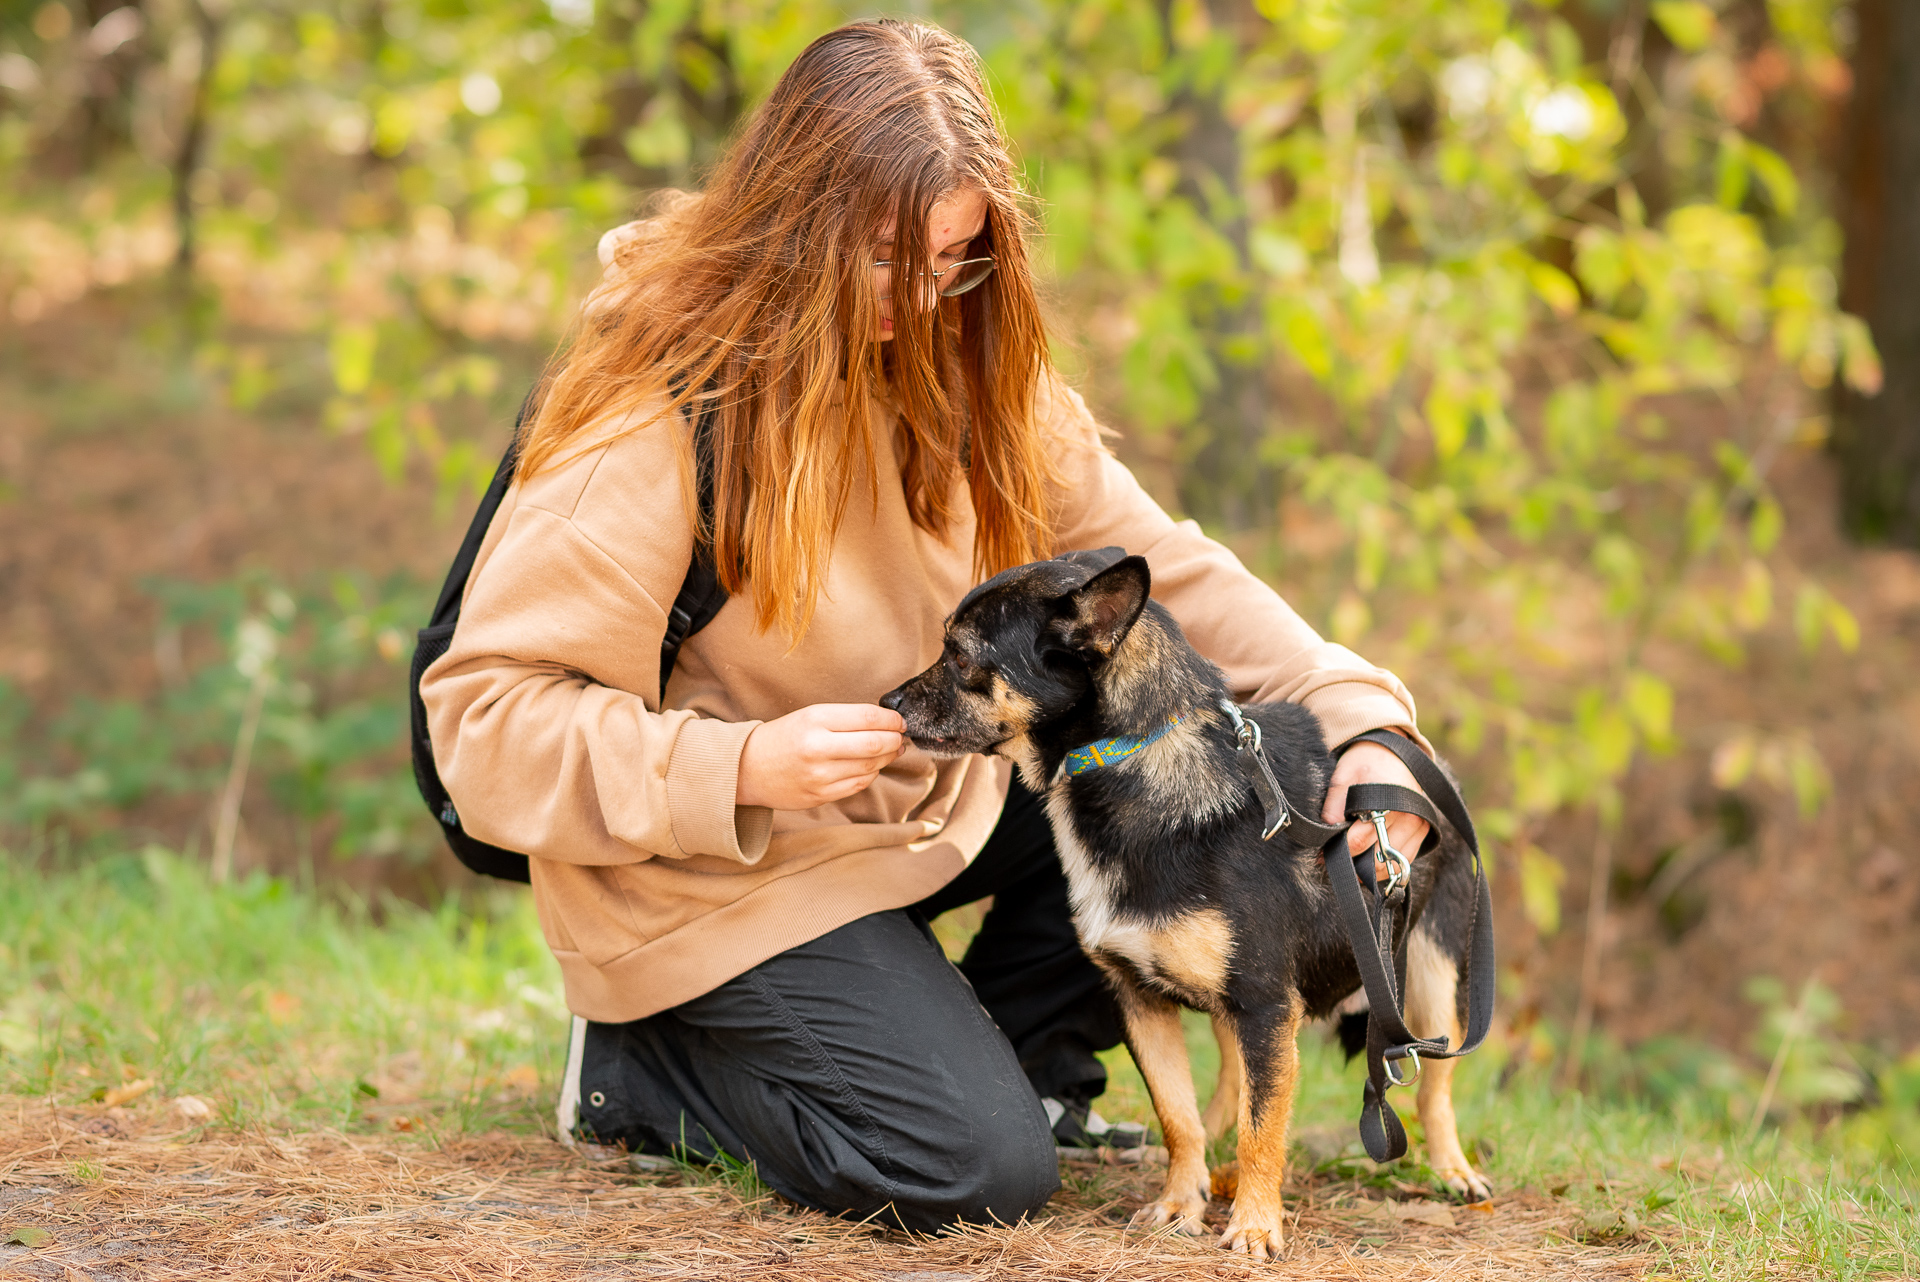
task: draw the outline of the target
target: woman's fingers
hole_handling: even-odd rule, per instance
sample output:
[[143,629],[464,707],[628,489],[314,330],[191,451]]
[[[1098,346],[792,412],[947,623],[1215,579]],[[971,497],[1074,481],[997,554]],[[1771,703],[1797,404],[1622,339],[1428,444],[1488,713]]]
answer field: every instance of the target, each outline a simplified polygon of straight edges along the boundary
[[905,744],[904,736],[896,732],[877,730],[842,732],[816,729],[809,737],[807,743],[808,754],[820,759],[844,761],[891,759],[898,756]]
[[[1368,742],[1353,745],[1337,762],[1323,809],[1323,823],[1335,824],[1344,819],[1347,789],[1354,783],[1391,783],[1419,792],[1419,785],[1403,762],[1384,747]],[[1428,825],[1419,817],[1402,812],[1389,812],[1386,821],[1389,843],[1410,860],[1417,853],[1427,833]],[[1373,848],[1376,843],[1376,833],[1371,820],[1362,819],[1349,827],[1349,847],[1355,856]],[[1382,861],[1377,867],[1377,875],[1383,880],[1388,874]]]
[[877,771],[851,777],[840,781],[836,784],[822,791],[821,796],[822,803],[840,800],[863,791],[874,783],[878,776]]
[[[1419,852],[1429,830],[1429,825],[1417,816],[1401,812],[1389,812],[1387,821],[1388,839],[1392,847],[1411,861]],[[1376,846],[1376,833],[1370,819],[1355,822],[1349,829],[1349,846],[1355,857]],[[1376,880],[1384,881],[1389,877],[1389,870],[1385,860],[1376,862]]]
[[821,704],[801,710],[808,723],[802,749],[804,755],[815,759],[837,761],[843,766],[870,761],[891,761],[905,749],[904,722],[897,712],[871,704]]
[[[1398,851],[1410,858],[1418,851],[1427,834],[1429,825],[1417,816],[1398,811],[1388,812],[1387,827],[1389,843]],[[1357,855],[1375,846],[1376,833],[1370,818],[1354,822],[1349,831],[1349,842],[1353,853]]]
[[873,777],[895,759],[889,754],[872,757],[816,760],[803,770],[809,785],[817,789],[838,785],[842,781],[858,777]]
[[889,731],[898,734],[904,732],[905,724],[899,713],[875,704],[818,704],[809,706],[792,715],[805,716],[814,726],[834,732]]

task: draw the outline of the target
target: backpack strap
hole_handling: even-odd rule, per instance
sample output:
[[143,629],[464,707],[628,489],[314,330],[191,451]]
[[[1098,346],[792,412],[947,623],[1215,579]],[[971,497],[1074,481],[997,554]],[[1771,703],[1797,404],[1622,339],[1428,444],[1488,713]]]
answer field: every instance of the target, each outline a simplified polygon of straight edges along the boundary
[[480,547],[507,490],[511,486],[518,459],[521,432],[532,400],[531,391],[517,414],[512,436],[493,477],[482,498],[448,572],[429,621],[429,628],[457,620],[464,592]]
[[[533,398],[530,392],[516,417],[514,433],[468,528],[440,591],[427,627],[420,631],[410,673],[411,755],[417,787],[456,856],[472,871],[508,881],[530,882],[528,856],[480,841],[466,832],[436,769],[419,685],[425,669],[449,649],[475,560],[513,478],[518,461],[521,433]],[[683,583],[670,609],[662,642],[661,697],[684,641],[710,622],[728,598],[712,564],[711,550],[696,547]],[[699,410],[694,428],[699,504],[710,522],[714,499],[712,432],[718,408],[709,397]]]
[[[713,560],[713,548],[695,545],[685,579],[669,611],[661,648],[660,698],[663,705],[666,688],[681,646],[692,635],[708,625],[729,597],[720,583]],[[697,498],[704,525],[711,525],[715,507],[714,451],[712,437],[719,408],[709,385],[698,398],[701,402],[692,428],[697,476]]]

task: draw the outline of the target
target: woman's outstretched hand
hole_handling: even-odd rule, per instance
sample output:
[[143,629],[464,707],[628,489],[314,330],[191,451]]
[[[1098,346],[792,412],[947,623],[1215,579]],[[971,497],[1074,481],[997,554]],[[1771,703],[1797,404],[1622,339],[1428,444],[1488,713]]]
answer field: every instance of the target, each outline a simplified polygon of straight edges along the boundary
[[[1394,753],[1377,744],[1361,742],[1348,749],[1337,761],[1323,809],[1322,822],[1335,826],[1344,820],[1347,789],[1352,785],[1366,783],[1396,784],[1425,795],[1411,772]],[[1396,811],[1388,813],[1386,824],[1390,844],[1409,859],[1413,858],[1428,833],[1429,824],[1415,815]],[[1375,834],[1371,821],[1363,819],[1353,824],[1349,832],[1349,846],[1356,856],[1375,845]],[[1376,865],[1377,880],[1385,880],[1389,872],[1383,861]]]
[[879,772],[905,751],[904,722],[898,713],[872,704],[821,704],[808,706],[754,728],[744,744],[739,765],[736,799],[738,805],[766,807],[777,810],[805,810],[853,795],[872,785]]

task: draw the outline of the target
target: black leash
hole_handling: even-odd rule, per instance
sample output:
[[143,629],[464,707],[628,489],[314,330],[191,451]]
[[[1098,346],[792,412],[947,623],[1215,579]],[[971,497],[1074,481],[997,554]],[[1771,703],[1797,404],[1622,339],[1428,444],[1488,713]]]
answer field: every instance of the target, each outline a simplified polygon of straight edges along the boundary
[[[1235,726],[1239,762],[1263,807],[1263,840],[1283,831],[1298,845],[1319,848],[1326,858],[1329,880],[1369,1001],[1367,1048],[1368,1081],[1364,1089],[1360,1133],[1369,1156],[1382,1163],[1402,1156],[1407,1150],[1407,1133],[1385,1095],[1392,1086],[1409,1085],[1417,1078],[1421,1059],[1454,1059],[1478,1049],[1490,1030],[1495,991],[1495,969],[1491,901],[1476,831],[1461,796],[1437,765],[1408,739],[1379,729],[1355,736],[1335,750],[1335,756],[1364,741],[1388,748],[1407,766],[1426,795],[1393,784],[1351,785],[1346,800],[1347,825],[1325,825],[1290,806],[1262,751],[1259,725],[1246,719],[1230,700],[1220,704]],[[1387,842],[1384,817],[1389,810],[1414,814],[1429,823],[1429,833],[1417,855],[1437,845],[1442,814],[1467,843],[1474,859],[1476,902],[1468,955],[1469,1025],[1462,1045],[1452,1048],[1447,1037],[1417,1038],[1407,1029],[1394,956],[1394,922],[1406,904],[1411,861]],[[1376,845],[1356,858],[1348,846],[1349,824],[1362,817],[1374,822]],[[1376,866],[1382,857],[1391,865],[1385,886],[1376,882]],[[1355,869],[1353,879],[1338,874],[1337,854]],[[1390,1065],[1411,1060],[1413,1071],[1403,1078]]]

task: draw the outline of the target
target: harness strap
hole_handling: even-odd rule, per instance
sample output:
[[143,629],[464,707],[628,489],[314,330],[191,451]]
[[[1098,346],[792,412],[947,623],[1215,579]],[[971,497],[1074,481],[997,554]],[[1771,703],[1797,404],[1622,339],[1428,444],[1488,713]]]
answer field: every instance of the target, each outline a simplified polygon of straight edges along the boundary
[[[1417,1038],[1406,1027],[1395,967],[1395,919],[1406,908],[1406,889],[1381,894],[1375,884],[1370,850],[1357,859],[1350,852],[1344,827],[1322,846],[1328,860],[1329,881],[1369,1000],[1367,1049],[1368,1079],[1364,1089],[1360,1133],[1370,1157],[1377,1161],[1395,1160],[1407,1151],[1407,1136],[1399,1118],[1386,1099],[1388,1088],[1412,1082],[1387,1069],[1390,1061],[1456,1058],[1479,1048],[1490,1030],[1495,990],[1495,965],[1490,894],[1475,828],[1459,793],[1434,762],[1404,737],[1376,729],[1355,737],[1335,752],[1365,741],[1388,748],[1407,765],[1427,796],[1393,785],[1363,784],[1350,787],[1345,807],[1349,821],[1383,809],[1417,814],[1431,826],[1422,853],[1438,842],[1438,821],[1442,814],[1470,847],[1474,862],[1476,901],[1468,951],[1469,1024],[1463,1044],[1452,1048],[1447,1037]],[[1356,865],[1351,879],[1336,872],[1335,847]]]

